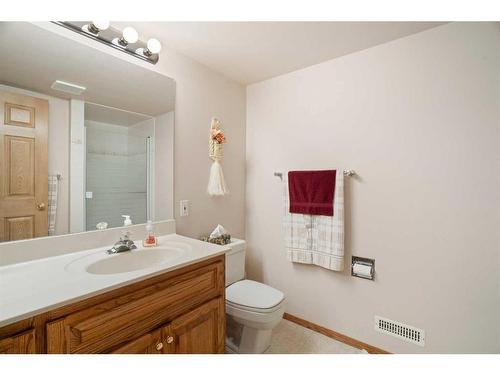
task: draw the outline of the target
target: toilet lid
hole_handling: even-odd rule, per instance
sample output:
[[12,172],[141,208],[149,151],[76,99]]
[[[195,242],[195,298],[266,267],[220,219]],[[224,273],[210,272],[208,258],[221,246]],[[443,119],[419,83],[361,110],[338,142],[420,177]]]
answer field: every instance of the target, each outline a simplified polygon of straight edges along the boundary
[[232,284],[226,288],[226,300],[232,303],[245,306],[262,309],[266,309],[271,308],[279,304],[284,298],[284,294],[280,291],[269,286],[252,280],[242,280]]

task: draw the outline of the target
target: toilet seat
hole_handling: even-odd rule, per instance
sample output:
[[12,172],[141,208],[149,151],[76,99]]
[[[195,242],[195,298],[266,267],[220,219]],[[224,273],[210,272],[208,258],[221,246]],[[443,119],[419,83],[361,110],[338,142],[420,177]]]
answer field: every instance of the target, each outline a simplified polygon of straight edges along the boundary
[[238,304],[230,302],[231,301],[226,300],[226,307],[235,309],[244,310],[249,312],[253,312],[263,314],[269,314],[280,309],[283,303],[281,302],[277,305],[271,308],[267,309],[261,309]]
[[262,313],[271,312],[277,310],[280,304],[284,299],[284,294],[280,291],[267,285],[251,280],[241,280],[232,284],[226,288],[226,303],[238,308]]

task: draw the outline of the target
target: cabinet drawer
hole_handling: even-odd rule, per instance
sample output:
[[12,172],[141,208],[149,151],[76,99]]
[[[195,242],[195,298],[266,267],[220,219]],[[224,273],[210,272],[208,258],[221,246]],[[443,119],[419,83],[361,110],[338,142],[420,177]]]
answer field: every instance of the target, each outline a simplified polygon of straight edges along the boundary
[[10,337],[8,337],[0,340],[0,354],[35,354],[35,330],[33,329]]
[[104,352],[120,344],[137,338],[160,326],[164,323],[206,301],[223,294],[224,286],[224,267],[222,262],[217,262],[194,270],[107,301],[52,322],[47,324],[47,353],[95,353]]

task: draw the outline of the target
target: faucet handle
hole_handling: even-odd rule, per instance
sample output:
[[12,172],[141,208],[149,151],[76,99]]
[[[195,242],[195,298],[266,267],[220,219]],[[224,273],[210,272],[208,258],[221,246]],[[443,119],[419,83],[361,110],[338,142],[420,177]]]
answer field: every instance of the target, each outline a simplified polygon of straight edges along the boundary
[[130,240],[130,238],[131,232],[129,231],[123,231],[121,232],[120,241],[126,241]]

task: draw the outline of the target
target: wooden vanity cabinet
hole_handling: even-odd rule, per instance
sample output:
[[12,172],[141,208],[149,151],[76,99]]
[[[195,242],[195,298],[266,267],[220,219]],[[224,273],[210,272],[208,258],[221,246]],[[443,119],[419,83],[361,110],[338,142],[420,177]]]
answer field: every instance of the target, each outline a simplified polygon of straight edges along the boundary
[[32,330],[7,337],[0,340],[0,354],[35,354],[35,332],[32,328]]
[[217,338],[225,332],[220,332],[219,319],[223,305],[221,298],[217,298],[183,315],[164,326],[138,338],[112,351],[112,354],[208,354],[220,352],[219,344]]
[[[172,321],[168,328],[168,338],[166,344],[170,353],[183,354],[188,354],[192,353],[201,354],[206,354],[224,352],[225,326],[219,325],[219,318],[221,314],[225,314],[225,299],[219,298],[209,302],[190,312],[183,315]],[[222,348],[218,339],[222,336]]]
[[164,342],[168,336],[165,335],[164,331],[167,330],[167,327],[163,328],[157,329],[138,338],[116,349],[111,352],[113,354],[165,354],[166,352],[164,346]]
[[[13,353],[69,353],[159,354],[180,353],[223,353],[225,336],[225,303],[224,256],[220,256],[157,276],[63,307],[6,327],[0,327],[0,352]],[[13,332],[22,328],[24,332]]]

